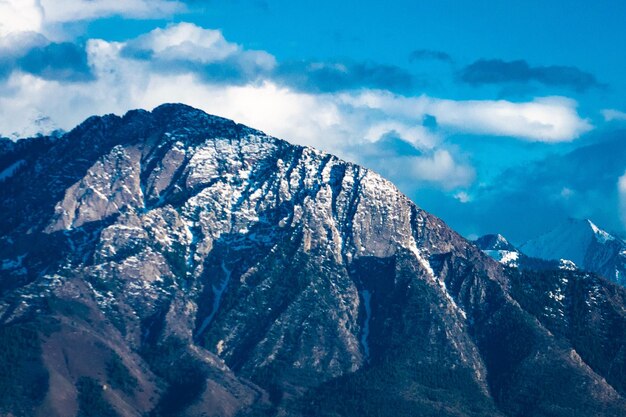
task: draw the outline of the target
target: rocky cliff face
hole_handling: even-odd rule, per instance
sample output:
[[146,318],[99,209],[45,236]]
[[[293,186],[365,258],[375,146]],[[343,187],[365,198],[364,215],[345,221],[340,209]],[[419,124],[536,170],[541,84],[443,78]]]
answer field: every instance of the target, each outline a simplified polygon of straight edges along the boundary
[[[554,297],[572,313],[547,320],[537,310],[543,301],[542,280],[526,280],[504,269],[433,216],[420,209],[377,174],[314,149],[294,146],[247,127],[180,105],[163,105],[151,112],[133,111],[123,116],[92,117],[64,137],[0,142],[0,167],[3,171],[0,228],[0,310],[3,351],[0,376],[0,412],[17,415],[232,416],[238,415],[341,416],[364,415],[536,416],[618,415],[626,413],[624,370],[624,290],[603,280],[572,272],[560,271],[577,289],[593,278],[594,308],[562,289]],[[553,331],[586,314],[612,318],[610,322],[598,319],[596,329],[603,337],[572,340],[572,334]]]

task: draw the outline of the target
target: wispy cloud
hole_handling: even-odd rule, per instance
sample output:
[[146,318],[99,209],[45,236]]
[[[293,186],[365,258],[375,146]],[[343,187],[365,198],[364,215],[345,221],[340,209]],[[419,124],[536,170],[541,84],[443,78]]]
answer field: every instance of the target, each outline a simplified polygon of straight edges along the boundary
[[613,109],[606,109],[601,112],[606,122],[615,121],[626,121],[626,112],[621,111]]
[[461,81],[473,85],[537,82],[549,86],[564,87],[582,92],[592,88],[603,88],[594,75],[571,66],[531,66],[525,60],[507,61],[496,59],[480,59],[460,70],[459,77]]
[[452,57],[447,53],[443,51],[427,49],[418,49],[411,52],[409,56],[409,61],[417,61],[428,60],[439,61],[449,63],[453,63],[454,61]]

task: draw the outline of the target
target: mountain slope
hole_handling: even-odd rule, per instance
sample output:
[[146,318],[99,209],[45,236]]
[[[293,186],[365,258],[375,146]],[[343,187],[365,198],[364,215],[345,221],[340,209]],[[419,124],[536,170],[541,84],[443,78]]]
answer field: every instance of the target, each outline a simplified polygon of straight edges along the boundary
[[[151,112],[133,111],[123,116],[93,117],[60,139],[42,138],[2,144],[1,169],[23,161],[3,182],[0,252],[0,317],[7,347],[0,363],[14,366],[10,373],[0,373],[0,411],[21,415],[150,415],[159,416],[310,415],[349,416],[353,415],[556,416],[618,415],[626,413],[624,384],[606,368],[590,366],[574,349],[572,341],[554,334],[535,312],[516,299],[534,297],[532,290],[514,292],[514,281],[502,267],[433,216],[420,209],[377,174],[314,149],[294,146],[247,127],[180,105],[162,105]],[[623,311],[624,290],[598,279],[599,314],[613,312],[611,324],[598,321],[598,330],[609,334],[626,322]],[[11,352],[26,345],[29,355],[16,361]],[[26,390],[32,380],[48,382]],[[607,360],[611,351],[599,350],[598,355]]]
[[567,219],[552,230],[520,246],[520,250],[529,256],[544,259],[568,259],[572,261],[578,266],[586,270],[594,272],[622,285],[626,285],[626,243],[614,236],[599,228],[589,220]]

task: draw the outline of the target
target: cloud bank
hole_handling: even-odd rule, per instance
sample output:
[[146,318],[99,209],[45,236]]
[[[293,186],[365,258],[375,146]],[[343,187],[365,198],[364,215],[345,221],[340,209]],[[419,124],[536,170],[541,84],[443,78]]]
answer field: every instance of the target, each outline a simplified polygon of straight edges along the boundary
[[[44,125],[69,129],[92,114],[122,113],[132,108],[152,108],[164,102],[182,102],[249,125],[300,144],[311,145],[374,168],[397,182],[435,185],[445,190],[468,186],[475,180],[475,172],[467,157],[445,144],[445,135],[451,132],[514,137],[532,141],[555,142],[572,140],[592,127],[576,113],[576,102],[562,97],[544,98],[522,103],[489,100],[457,101],[425,96],[406,95],[417,85],[413,76],[400,68],[368,62],[337,61],[333,62],[280,62],[268,52],[249,49],[227,40],[219,30],[206,29],[190,23],[178,23],[154,30],[122,43],[90,38],[82,45],[66,42],[55,42],[40,33],[17,31],[0,37],[0,51],[6,51],[4,60],[0,60],[0,109],[0,133],[16,137],[27,131],[32,122],[49,116],[52,122]],[[87,19],[98,10],[105,14],[142,16],[146,13],[167,14],[181,6],[175,1],[151,1],[151,11],[146,10],[147,2],[137,0],[115,6],[108,2],[67,0],[58,5],[75,11],[61,14],[68,19]],[[61,15],[46,14],[50,4],[43,0],[24,11],[39,11],[47,18],[38,23],[40,28],[61,20]],[[415,53],[423,58],[446,60],[446,56],[432,51]],[[381,158],[394,145],[405,144],[403,151]],[[0,0],[11,6],[14,14],[20,12],[13,0]]]

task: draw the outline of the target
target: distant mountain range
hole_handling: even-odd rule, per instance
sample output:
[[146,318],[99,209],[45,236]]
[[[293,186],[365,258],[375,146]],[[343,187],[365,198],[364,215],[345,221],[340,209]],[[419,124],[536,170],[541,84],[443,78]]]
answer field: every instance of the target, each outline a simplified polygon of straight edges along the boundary
[[[136,110],[120,116],[92,117],[65,135],[0,142],[1,199],[0,234],[0,416],[296,416],[368,416],[391,417],[416,416],[484,417],[551,416],[626,416],[626,289],[597,275],[548,263],[544,269],[506,268],[430,214],[421,209],[378,174],[315,149],[293,145],[237,123],[183,105],[167,104],[150,111]],[[526,258],[499,236],[478,242],[510,265]],[[587,245],[609,245],[613,240],[599,233]]]
[[[548,269],[553,267],[572,268],[593,272],[621,285],[626,285],[626,242],[619,238],[601,229],[588,219],[583,220],[569,218],[548,232],[515,248],[502,235],[486,235],[476,240],[475,244],[491,257],[508,266],[536,269]],[[539,262],[540,260],[553,262]]]

